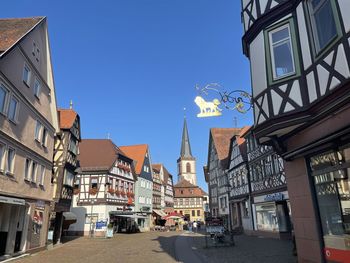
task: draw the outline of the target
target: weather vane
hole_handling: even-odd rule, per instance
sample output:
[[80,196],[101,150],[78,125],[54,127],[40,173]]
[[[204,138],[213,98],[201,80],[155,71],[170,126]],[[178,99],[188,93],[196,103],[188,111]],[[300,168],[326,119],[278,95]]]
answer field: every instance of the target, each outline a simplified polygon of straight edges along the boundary
[[[197,114],[197,117],[205,117],[222,116],[222,110],[218,105],[223,105],[226,109],[231,110],[236,110],[241,113],[245,113],[252,108],[252,98],[250,94],[245,91],[241,90],[227,91],[222,91],[220,84],[216,83],[211,83],[201,88],[197,83],[196,88],[200,95],[196,97],[194,101],[200,109],[200,113]],[[216,98],[211,101],[206,101],[201,95],[209,96],[209,92],[214,92],[219,94],[219,98]]]

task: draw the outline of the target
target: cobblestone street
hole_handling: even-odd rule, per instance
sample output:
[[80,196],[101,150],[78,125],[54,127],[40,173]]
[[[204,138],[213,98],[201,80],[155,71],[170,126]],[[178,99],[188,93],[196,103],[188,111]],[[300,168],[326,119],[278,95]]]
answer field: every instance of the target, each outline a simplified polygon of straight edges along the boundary
[[107,239],[97,238],[93,239],[85,238],[78,238],[55,247],[53,249],[44,251],[13,261],[16,263],[32,263],[81,262],[87,263],[92,262],[184,262],[194,263],[204,262],[245,262],[294,263],[296,261],[291,252],[291,245],[289,241],[243,236],[239,236],[235,237],[236,245],[233,247],[226,247],[205,249],[205,240],[202,234],[171,232],[149,232],[147,233],[118,235],[112,239]]

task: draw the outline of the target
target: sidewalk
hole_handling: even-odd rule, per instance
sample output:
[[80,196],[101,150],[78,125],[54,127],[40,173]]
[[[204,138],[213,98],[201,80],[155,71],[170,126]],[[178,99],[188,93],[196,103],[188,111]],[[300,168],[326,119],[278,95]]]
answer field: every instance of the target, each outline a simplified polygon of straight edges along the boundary
[[211,248],[205,248],[205,235],[198,233],[192,235],[192,242],[191,246],[193,251],[201,261],[211,263],[231,262],[240,263],[297,263],[297,258],[292,253],[292,246],[291,241],[257,237],[254,236],[238,235],[234,237],[235,242],[235,246]]

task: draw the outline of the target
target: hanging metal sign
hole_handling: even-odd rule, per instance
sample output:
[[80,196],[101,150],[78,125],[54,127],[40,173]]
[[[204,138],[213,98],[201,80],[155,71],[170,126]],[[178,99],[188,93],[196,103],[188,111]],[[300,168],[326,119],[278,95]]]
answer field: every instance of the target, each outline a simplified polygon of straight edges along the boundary
[[215,98],[211,101],[207,101],[201,96],[197,96],[194,101],[200,109],[200,113],[197,114],[197,117],[205,117],[222,116],[222,110],[217,106],[222,105],[229,110],[236,110],[241,113],[245,113],[252,108],[252,98],[250,94],[245,91],[241,90],[236,90],[229,92],[221,90],[221,86],[216,83],[211,83],[201,88],[197,85],[196,86],[197,91],[202,95],[208,96],[209,92],[213,92],[219,95],[219,98]]

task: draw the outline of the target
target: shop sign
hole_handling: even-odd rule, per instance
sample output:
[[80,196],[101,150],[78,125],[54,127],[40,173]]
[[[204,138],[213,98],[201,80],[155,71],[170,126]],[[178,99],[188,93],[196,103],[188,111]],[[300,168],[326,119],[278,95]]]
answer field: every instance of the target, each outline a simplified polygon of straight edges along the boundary
[[259,196],[255,196],[254,199],[254,203],[269,202],[277,201],[288,200],[289,198],[288,192],[286,191],[282,191],[284,192],[279,192],[265,195]]
[[264,201],[280,201],[284,199],[283,193],[279,192],[280,193],[269,194],[265,196]]
[[96,224],[96,229],[102,229],[102,228],[107,226],[107,221],[97,221]]
[[2,196],[0,196],[0,203],[5,203],[19,205],[25,205],[25,200],[21,199],[14,198]]

